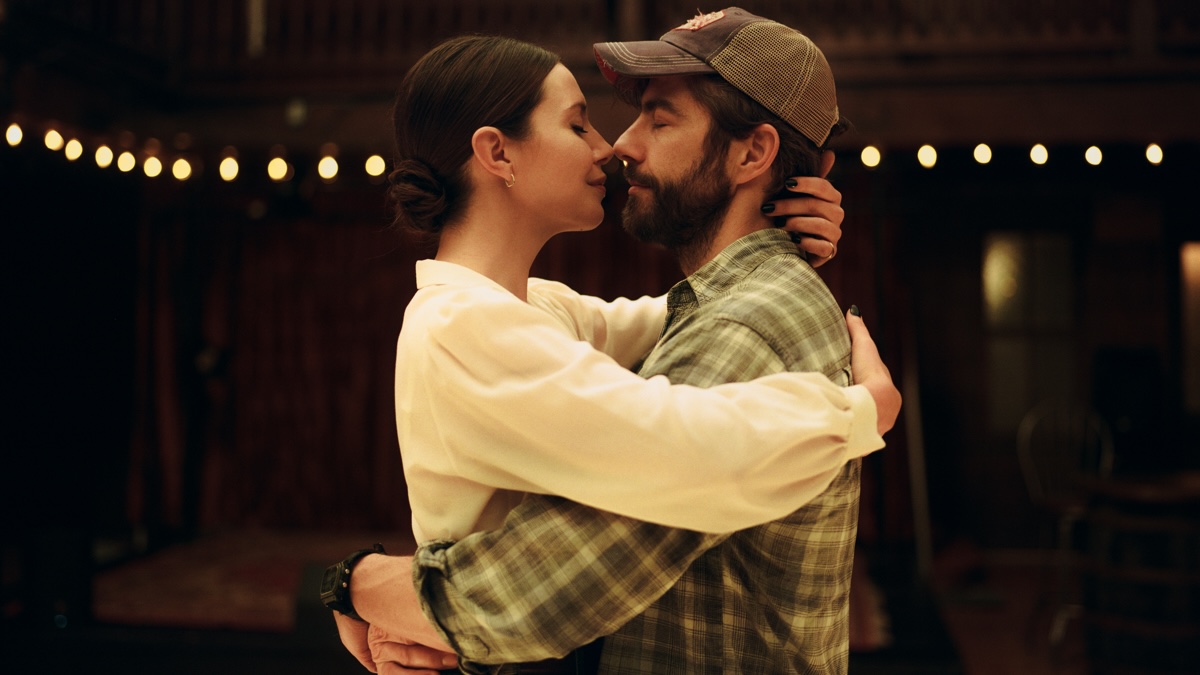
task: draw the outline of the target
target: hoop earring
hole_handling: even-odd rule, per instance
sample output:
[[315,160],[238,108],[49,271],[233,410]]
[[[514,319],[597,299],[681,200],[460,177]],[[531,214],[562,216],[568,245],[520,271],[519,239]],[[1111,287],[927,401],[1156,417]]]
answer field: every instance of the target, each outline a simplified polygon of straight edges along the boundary
[[508,189],[514,187],[516,179],[515,178],[515,173],[510,172],[510,179],[505,180],[505,185]]

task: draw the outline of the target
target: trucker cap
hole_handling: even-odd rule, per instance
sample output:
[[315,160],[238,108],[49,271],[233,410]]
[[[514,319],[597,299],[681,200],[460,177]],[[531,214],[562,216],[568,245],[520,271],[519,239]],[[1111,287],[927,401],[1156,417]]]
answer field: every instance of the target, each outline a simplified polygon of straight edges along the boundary
[[623,94],[630,95],[638,79],[677,75],[716,74],[776,115],[818,146],[823,146],[839,117],[834,79],[828,63],[819,48],[807,37],[795,29],[731,6],[720,11],[699,15],[653,41],[611,42],[594,44],[596,60],[605,78]]

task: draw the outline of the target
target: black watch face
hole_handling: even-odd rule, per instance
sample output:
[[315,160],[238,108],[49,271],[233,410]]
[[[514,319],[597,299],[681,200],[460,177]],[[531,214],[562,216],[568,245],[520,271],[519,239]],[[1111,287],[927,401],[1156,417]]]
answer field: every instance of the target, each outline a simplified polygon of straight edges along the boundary
[[339,575],[340,565],[334,565],[329,567],[325,570],[321,585],[321,590],[322,594],[333,592],[337,588]]

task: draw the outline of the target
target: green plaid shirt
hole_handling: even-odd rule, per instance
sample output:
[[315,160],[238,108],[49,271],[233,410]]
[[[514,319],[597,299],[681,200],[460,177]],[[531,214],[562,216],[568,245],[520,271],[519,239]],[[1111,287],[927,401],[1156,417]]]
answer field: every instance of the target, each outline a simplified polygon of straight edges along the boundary
[[[858,510],[860,460],[846,464],[819,497],[786,518],[728,535],[705,534],[632,520],[549,496],[531,495],[511,513],[500,531],[473,534],[460,542],[429,542],[417,550],[413,574],[425,609],[459,653],[466,672],[497,672],[484,665],[550,659],[605,635],[601,673],[846,673],[848,660],[848,597]],[[825,285],[780,230],[763,230],[738,240],[668,294],[668,319],[661,339],[639,372],[645,376],[664,374],[673,382],[706,387],[786,371],[820,371],[839,384],[850,385],[850,343],[843,316]]]

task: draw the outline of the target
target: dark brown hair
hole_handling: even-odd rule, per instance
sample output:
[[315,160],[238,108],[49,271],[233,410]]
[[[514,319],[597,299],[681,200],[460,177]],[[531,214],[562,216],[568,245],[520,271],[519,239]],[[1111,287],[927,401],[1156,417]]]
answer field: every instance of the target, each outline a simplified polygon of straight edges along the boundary
[[[734,139],[745,139],[759,124],[770,124],[777,130],[780,140],[780,148],[771,169],[773,179],[766,195],[773,196],[784,190],[784,180],[791,176],[816,176],[820,170],[822,153],[825,146],[818,146],[777,116],[717,75],[703,75],[687,78],[688,87],[699,102],[711,115],[713,123],[705,140],[707,156],[721,156],[726,152]],[[840,117],[825,143],[849,129],[850,124],[844,117]]]
[[393,111],[395,154],[394,170],[389,174],[389,197],[395,205],[395,224],[435,235],[459,216],[469,196],[466,164],[472,153],[471,139],[477,128],[493,126],[512,138],[521,139],[528,135],[530,114],[541,100],[544,79],[560,60],[556,55],[538,46],[510,38],[494,36],[464,36],[445,41],[426,54],[407,72],[400,85]]

